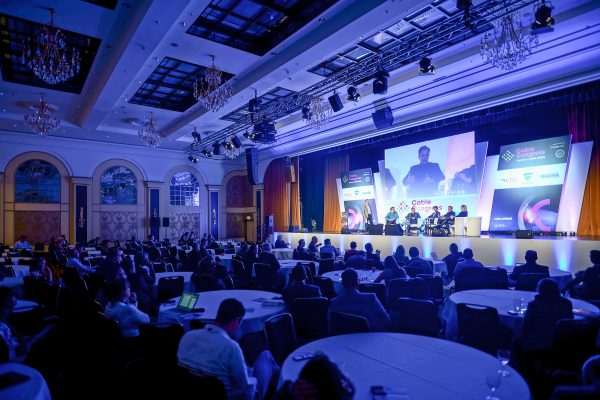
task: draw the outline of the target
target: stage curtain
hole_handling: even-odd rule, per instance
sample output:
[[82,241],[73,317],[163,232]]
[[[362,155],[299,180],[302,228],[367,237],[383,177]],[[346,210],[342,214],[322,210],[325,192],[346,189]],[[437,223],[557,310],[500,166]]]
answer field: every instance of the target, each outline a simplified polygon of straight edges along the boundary
[[290,194],[289,171],[289,167],[284,159],[276,159],[271,162],[267,168],[264,179],[264,216],[274,215],[274,220],[275,230],[284,232],[289,231],[290,211]]
[[340,177],[341,173],[348,171],[349,165],[349,158],[347,154],[336,155],[328,156],[325,161],[324,182],[324,207],[323,231],[339,233],[341,230],[341,219],[336,179]]
[[299,157],[294,157],[291,161],[294,169],[293,170],[295,174],[295,180],[291,184],[291,197],[290,210],[291,216],[292,226],[297,226],[301,229],[300,212],[300,196],[299,183],[300,179],[299,174]]
[[577,234],[583,236],[600,236],[600,213],[598,212],[600,201],[600,152],[599,148],[600,138],[600,123],[599,119],[600,101],[587,101],[589,102],[569,106],[568,113],[568,119],[569,131],[572,136],[573,143],[592,141],[594,142],[587,180],[585,188]]

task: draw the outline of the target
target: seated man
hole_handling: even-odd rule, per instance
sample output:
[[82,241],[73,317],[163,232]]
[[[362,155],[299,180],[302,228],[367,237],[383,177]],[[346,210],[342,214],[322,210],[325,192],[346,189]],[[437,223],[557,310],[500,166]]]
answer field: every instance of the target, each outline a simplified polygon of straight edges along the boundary
[[539,265],[537,263],[538,256],[536,251],[532,250],[527,250],[525,254],[525,259],[526,263],[524,265],[516,266],[515,267],[512,272],[509,276],[509,281],[513,286],[523,273],[541,273],[546,275],[546,277],[549,277],[549,269],[547,266]]
[[297,298],[317,297],[321,297],[321,292],[319,286],[310,285],[306,284],[307,275],[305,266],[297,265],[292,270],[290,277],[292,282],[288,288],[283,291],[283,299],[288,306]]
[[321,259],[332,258],[336,258],[339,254],[338,250],[333,246],[331,245],[331,241],[330,239],[326,239],[324,240],[324,244],[320,249],[320,257]]
[[311,253],[304,247],[306,243],[304,239],[300,239],[294,253],[294,259],[299,260],[305,260],[312,261],[313,257]]
[[420,274],[433,274],[432,268],[428,261],[423,259],[419,257],[419,250],[415,247],[411,247],[409,250],[409,256],[411,257],[410,261],[405,265],[408,267],[417,267],[421,269]]
[[358,252],[357,247],[357,243],[354,241],[353,240],[350,244],[350,249],[345,251],[344,257],[344,261],[346,261],[352,256],[357,254]]
[[385,218],[386,222],[386,225],[396,225],[397,221],[399,217],[398,213],[396,211],[394,206],[390,207],[390,211],[386,214]]
[[350,257],[345,261],[345,265],[352,268],[359,269],[366,269],[367,267],[367,263],[366,252],[361,250],[355,254]]
[[442,216],[438,222],[438,225],[443,227],[449,231],[450,230],[449,226],[453,224],[454,224],[455,214],[455,213],[452,206],[448,206],[448,211],[443,217]]
[[330,321],[332,313],[339,312],[343,312],[364,317],[368,320],[371,331],[385,331],[390,322],[390,316],[379,301],[374,293],[362,293],[358,291],[358,273],[353,268],[348,268],[342,274],[342,284],[344,287],[344,292],[331,300],[328,315]]
[[462,269],[468,267],[485,268],[485,266],[480,262],[473,259],[474,255],[472,249],[466,248],[463,252],[463,259],[457,263],[454,272],[454,276],[456,277]]
[[15,242],[14,247],[15,250],[20,250],[22,249],[31,250],[31,247],[27,240],[27,236],[22,234],[17,242]]
[[277,239],[275,242],[275,247],[276,249],[283,248],[287,248],[288,246],[288,245],[283,239],[283,235],[279,234],[277,237]]
[[463,253],[459,251],[457,243],[451,243],[449,247],[450,254],[449,254],[442,259],[446,264],[449,278],[452,279],[454,275],[455,268],[459,260],[463,257]]
[[[255,398],[257,390],[257,379],[249,376],[242,351],[238,343],[231,337],[238,329],[245,314],[244,306],[240,301],[230,298],[222,301],[217,312],[215,321],[201,329],[188,331],[180,340],[177,356],[180,364],[204,374],[216,377],[224,384],[228,398],[248,400]],[[269,352],[265,351],[259,355],[254,365],[255,372],[264,371],[264,364],[273,364],[274,362]],[[259,394],[266,392],[271,374],[259,374],[263,378],[258,384]]]
[[281,266],[275,255],[271,251],[271,245],[268,241],[262,244],[262,252],[258,254],[258,262],[260,263],[269,264],[274,272],[278,271]]
[[565,289],[566,290],[570,289],[572,297],[578,297],[586,299],[600,299],[600,250],[592,250],[589,255],[592,266],[582,271],[577,272],[574,279],[569,283]]

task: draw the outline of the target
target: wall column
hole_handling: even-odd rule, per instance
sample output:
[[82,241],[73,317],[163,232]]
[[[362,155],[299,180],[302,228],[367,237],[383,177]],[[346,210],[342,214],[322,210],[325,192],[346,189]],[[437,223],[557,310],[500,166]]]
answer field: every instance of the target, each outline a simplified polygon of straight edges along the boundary
[[72,196],[71,204],[73,204],[70,217],[71,225],[69,240],[70,243],[86,243],[92,239],[92,225],[91,221],[92,211],[92,178],[73,177],[71,180],[72,186],[71,192]]
[[222,207],[222,201],[221,190],[222,186],[218,185],[207,185],[208,195],[208,219],[207,224],[208,228],[208,232],[216,238],[222,239],[226,238],[226,211],[225,207]]
[[160,235],[161,225],[162,221],[161,217],[164,213],[164,209],[161,204],[161,189],[163,185],[163,182],[147,181],[145,182],[146,204],[147,204],[146,211],[146,216],[144,225],[145,229],[145,234],[146,236],[150,234],[154,235],[156,239],[162,237],[166,238],[166,235]]

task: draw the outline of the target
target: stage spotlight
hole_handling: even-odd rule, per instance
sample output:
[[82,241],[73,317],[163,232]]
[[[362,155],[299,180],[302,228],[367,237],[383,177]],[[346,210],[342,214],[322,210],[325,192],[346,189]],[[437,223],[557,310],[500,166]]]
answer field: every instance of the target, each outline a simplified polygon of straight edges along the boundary
[[435,73],[435,67],[432,63],[430,58],[426,57],[424,57],[418,62],[419,68],[419,75],[431,75]]
[[188,156],[188,160],[195,164],[199,161],[198,160],[195,156],[194,158],[191,154]]
[[242,135],[246,138],[251,140],[255,137],[255,133],[253,132],[249,132],[247,129],[246,132]]
[[213,143],[213,149],[212,153],[215,155],[220,155],[222,154],[222,150],[221,143],[217,141]]
[[535,8],[534,16],[535,20],[531,27],[532,29],[532,33],[536,34],[541,33],[550,32],[554,30],[552,26],[554,25],[555,21],[552,15],[553,5],[550,3],[547,4],[545,0],[542,0]]
[[212,157],[213,155],[212,151],[205,149],[202,151],[202,155],[206,157]]
[[388,85],[388,79],[390,75],[387,71],[382,69],[377,72],[374,76],[373,87],[373,93],[382,95],[387,93]]
[[302,108],[302,118],[306,120],[310,120],[312,117],[312,113],[308,104],[305,104]]
[[201,142],[201,134],[198,132],[197,131],[195,126],[194,125],[194,129],[192,133],[191,134],[194,140],[195,141],[199,143]]
[[464,11],[468,10],[472,5],[472,1],[470,0],[457,0],[456,2],[456,6],[458,10]]
[[231,142],[235,148],[239,148],[242,147],[241,139],[237,136],[233,136],[231,139]]
[[358,102],[360,99],[360,95],[357,88],[354,86],[349,86],[347,90],[348,96],[347,100],[349,101]]

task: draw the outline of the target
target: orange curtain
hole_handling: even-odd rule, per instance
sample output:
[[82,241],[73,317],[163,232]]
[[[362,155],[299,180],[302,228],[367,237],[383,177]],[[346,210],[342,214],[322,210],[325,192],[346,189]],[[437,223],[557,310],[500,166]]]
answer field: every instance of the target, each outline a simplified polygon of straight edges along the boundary
[[600,139],[600,101],[591,101],[586,103],[576,104],[569,107],[568,114],[568,121],[569,131],[572,136],[574,143],[589,141],[594,141],[588,174],[585,188],[577,234],[583,236],[600,236],[600,214],[598,211],[598,204],[600,204],[600,151],[599,147]]
[[294,157],[291,162],[293,168],[292,172],[291,195],[291,201],[290,208],[292,223],[293,226],[297,226],[301,229],[300,208],[299,180],[299,157]]
[[265,173],[264,182],[264,216],[274,215],[274,223],[276,231],[284,232],[289,231],[290,209],[290,194],[289,167],[284,159],[276,159],[270,163]]
[[348,171],[349,165],[349,158],[347,154],[342,155],[330,156],[325,160],[324,183],[324,210],[323,231],[339,233],[341,230],[341,214],[338,197],[336,179],[339,178],[342,172]]

